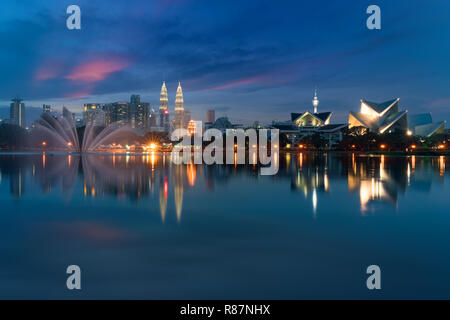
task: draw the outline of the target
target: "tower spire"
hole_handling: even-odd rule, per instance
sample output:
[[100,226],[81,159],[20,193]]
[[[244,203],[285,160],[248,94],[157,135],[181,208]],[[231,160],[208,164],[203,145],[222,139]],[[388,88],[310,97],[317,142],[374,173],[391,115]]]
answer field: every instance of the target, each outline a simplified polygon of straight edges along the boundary
[[314,109],[314,114],[317,114],[318,113],[318,109],[319,101],[317,94],[317,88],[316,86],[314,97],[312,102]]

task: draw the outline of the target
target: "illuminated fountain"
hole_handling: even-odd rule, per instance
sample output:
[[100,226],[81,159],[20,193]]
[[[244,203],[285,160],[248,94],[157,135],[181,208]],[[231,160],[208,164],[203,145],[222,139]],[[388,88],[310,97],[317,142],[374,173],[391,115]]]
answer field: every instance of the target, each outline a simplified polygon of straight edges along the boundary
[[33,139],[37,139],[34,143],[45,149],[51,148],[55,150],[70,151],[79,151],[80,149],[78,136],[71,113],[65,108],[63,108],[63,115],[59,117],[55,117],[48,113],[43,113],[39,119],[35,122],[32,134]]
[[120,123],[115,123],[105,128],[98,119],[104,118],[99,114],[94,120],[89,122],[86,126],[81,146],[79,140],[72,113],[64,107],[62,116],[54,116],[49,113],[43,113],[34,125],[32,133],[33,140],[33,145],[37,146],[41,149],[46,150],[72,152],[96,152],[109,151],[117,146],[122,147],[115,142],[119,142],[125,145],[130,141],[134,142],[138,141],[142,138],[143,134],[139,129],[135,129]]

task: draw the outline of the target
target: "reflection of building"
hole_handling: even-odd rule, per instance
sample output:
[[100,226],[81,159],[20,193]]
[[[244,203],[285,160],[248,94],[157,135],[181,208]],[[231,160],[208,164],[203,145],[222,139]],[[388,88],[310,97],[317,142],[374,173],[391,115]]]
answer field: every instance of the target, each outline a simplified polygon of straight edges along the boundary
[[174,197],[177,222],[181,222],[181,216],[183,201],[183,170],[184,166],[180,165],[176,165],[174,169]]
[[399,98],[396,99],[391,100],[381,103],[376,103],[365,100],[361,100],[361,108],[359,112],[350,111],[349,118],[349,127],[364,127],[374,132],[382,134],[386,132],[401,131],[407,131],[407,111],[399,111]]
[[429,113],[422,114],[408,115],[408,134],[424,137],[430,137],[435,134],[445,134],[445,129],[446,121],[444,121],[433,123],[431,114]]
[[13,124],[17,125],[21,127],[26,127],[26,116],[25,105],[20,98],[16,97],[17,98],[12,99],[12,103],[10,105],[10,123]]

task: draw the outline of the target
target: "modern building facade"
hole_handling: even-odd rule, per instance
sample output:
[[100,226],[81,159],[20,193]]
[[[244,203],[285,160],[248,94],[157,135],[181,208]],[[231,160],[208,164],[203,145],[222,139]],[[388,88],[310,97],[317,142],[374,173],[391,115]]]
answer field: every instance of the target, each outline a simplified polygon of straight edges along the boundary
[[174,128],[177,129],[182,128],[186,128],[185,124],[185,120],[184,118],[185,114],[184,105],[183,94],[181,84],[179,81],[176,96],[175,103],[174,124]]
[[129,107],[129,122],[131,127],[146,130],[148,126],[149,108],[150,107],[149,103],[141,102],[140,95],[133,94],[135,95],[131,95]]
[[361,107],[360,112],[350,111],[349,116],[349,128],[356,127],[364,127],[373,132],[379,133],[380,134],[397,131],[402,131],[406,132],[408,127],[407,122],[407,111],[399,111],[399,97],[382,103],[377,103],[366,100],[361,100]]
[[15,97],[17,98],[12,99],[12,103],[10,105],[10,123],[13,124],[17,125],[21,127],[26,127],[26,116],[25,105],[19,97]]
[[408,114],[408,135],[413,135],[423,137],[430,137],[436,134],[444,134],[445,132],[446,121],[437,122],[433,122],[432,117],[430,113],[425,113],[421,114],[416,114],[412,115]]
[[272,126],[280,130],[280,135],[282,135],[285,141],[289,141],[288,146],[294,146],[300,143],[306,136],[314,134],[319,134],[328,141],[328,145],[330,148],[343,139],[343,130],[347,128],[347,124],[331,124],[332,112],[318,112],[319,101],[316,89],[312,102],[313,111],[308,111],[301,113],[291,113],[291,117],[290,121],[280,122],[274,122]]
[[84,106],[83,118],[84,122],[86,125],[90,124],[94,121],[98,120],[97,118],[102,116],[98,114],[102,113],[102,108],[100,104],[96,103],[85,103]]
[[159,110],[160,118],[159,124],[161,128],[163,128],[165,132],[169,132],[169,117],[168,100],[168,96],[167,89],[164,81],[161,89],[160,100],[160,106]]
[[51,106],[49,105],[43,104],[43,112],[46,113],[51,113]]

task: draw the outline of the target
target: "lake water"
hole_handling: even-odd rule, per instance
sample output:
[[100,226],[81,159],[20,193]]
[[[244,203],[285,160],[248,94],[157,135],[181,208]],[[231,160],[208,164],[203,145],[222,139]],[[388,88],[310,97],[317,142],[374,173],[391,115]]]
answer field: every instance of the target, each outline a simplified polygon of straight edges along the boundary
[[[169,155],[158,154],[145,156],[8,154],[0,154],[0,298],[65,298],[232,299],[370,298],[450,298],[450,216],[449,157],[402,157],[304,153],[280,155],[280,170],[276,176],[260,176],[258,168],[251,166],[234,166],[172,165]],[[66,288],[66,267],[73,264],[81,267],[83,289],[70,291]],[[366,268],[373,263],[381,268],[381,291],[371,291],[366,288]]]

